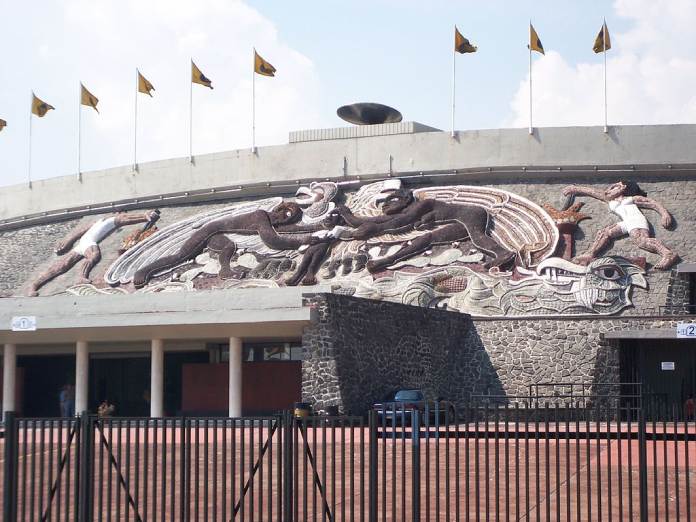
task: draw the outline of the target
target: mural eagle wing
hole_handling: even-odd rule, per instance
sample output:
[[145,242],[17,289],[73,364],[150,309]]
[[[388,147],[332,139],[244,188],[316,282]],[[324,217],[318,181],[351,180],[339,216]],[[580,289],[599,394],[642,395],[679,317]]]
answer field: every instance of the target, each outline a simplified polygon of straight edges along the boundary
[[104,280],[110,285],[123,284],[131,282],[135,273],[141,268],[160,258],[174,254],[183,242],[191,236],[195,230],[206,224],[221,218],[240,215],[258,210],[271,211],[284,200],[280,197],[273,197],[249,203],[233,205],[197,214],[176,222],[159,230],[154,234],[125,252],[109,267],[104,276]]
[[508,250],[519,253],[519,259],[524,266],[532,267],[555,252],[559,238],[558,229],[550,215],[541,207],[525,198],[504,190],[486,187],[459,185],[461,186],[444,186],[417,189],[413,191],[415,199],[434,199],[449,203],[476,206],[486,209],[490,217],[487,233]]

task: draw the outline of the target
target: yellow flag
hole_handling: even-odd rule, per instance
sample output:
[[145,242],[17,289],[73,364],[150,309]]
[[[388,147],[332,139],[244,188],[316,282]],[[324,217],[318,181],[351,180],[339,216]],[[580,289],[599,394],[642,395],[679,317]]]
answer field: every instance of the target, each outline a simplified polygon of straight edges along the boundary
[[254,50],[254,72],[261,75],[273,77],[275,76],[276,68],[264,59]]
[[196,83],[204,86],[213,89],[211,80],[206,77],[196,65],[196,64],[191,61],[192,69],[192,77],[191,79],[192,83]]
[[608,29],[605,21],[602,27],[594,42],[593,49],[594,53],[600,53],[605,51],[611,49],[611,43],[609,34]]
[[97,106],[98,102],[99,102],[98,98],[91,93],[81,84],[81,104],[87,106],[92,107],[99,113]]
[[154,86],[138,71],[138,92],[146,94],[152,97],[151,91],[155,90]]
[[536,32],[531,23],[530,24],[530,42],[528,48],[532,51],[537,51],[543,55],[545,54],[543,46],[540,39]]
[[5,120],[1,119],[0,120],[0,130],[1,132],[3,128],[6,127],[7,123]]
[[477,51],[477,47],[470,44],[469,40],[462,35],[459,31],[455,25],[455,42],[454,47],[454,51],[462,54],[467,53],[473,53]]
[[54,110],[55,108],[51,105],[43,101],[37,97],[32,93],[32,99],[31,112],[36,115],[40,117],[44,117],[49,110]]

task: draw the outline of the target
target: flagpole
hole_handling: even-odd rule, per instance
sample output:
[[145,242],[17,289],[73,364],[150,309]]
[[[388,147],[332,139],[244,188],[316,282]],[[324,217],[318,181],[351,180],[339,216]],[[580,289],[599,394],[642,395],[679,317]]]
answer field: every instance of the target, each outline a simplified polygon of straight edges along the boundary
[[78,155],[78,162],[77,175],[78,179],[81,179],[81,105],[82,107],[81,100],[82,85],[80,81],[79,85],[78,96],[78,152],[77,157]]
[[604,133],[608,132],[607,104],[607,76],[606,39],[606,22],[604,19],[604,24],[602,29],[603,41],[604,68]]
[[[452,103],[451,126],[451,137],[455,137],[455,115],[456,77],[456,50],[453,50],[452,73]],[[455,33],[456,31],[456,25],[455,27]]]
[[533,134],[532,113],[532,55],[531,44],[529,47],[529,134],[531,135]]
[[[193,126],[192,117],[192,88],[193,82],[191,77],[189,82],[190,86],[189,115],[189,159],[190,163],[193,163],[192,146],[192,124]],[[191,72],[193,69],[193,62],[191,58]]]
[[135,80],[136,78],[135,87],[135,99],[134,106],[135,104],[134,123],[134,154],[133,171],[136,172],[138,171],[137,156],[137,131],[138,109],[138,70],[136,66],[136,71]]
[[29,186],[31,189],[32,183],[31,174],[32,152],[32,114],[34,95],[32,90],[31,92],[30,104],[29,119],[29,144],[28,167],[28,178]]
[[256,75],[255,70],[255,59],[256,53],[254,48],[253,50],[253,55],[252,78],[252,143],[251,152],[254,153],[256,152],[255,141],[255,79]]

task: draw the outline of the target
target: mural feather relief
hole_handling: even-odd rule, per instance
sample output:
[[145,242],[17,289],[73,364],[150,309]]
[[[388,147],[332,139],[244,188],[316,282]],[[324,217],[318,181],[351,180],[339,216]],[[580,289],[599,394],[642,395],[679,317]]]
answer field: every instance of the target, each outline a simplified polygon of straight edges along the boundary
[[282,197],[274,197],[250,203],[240,204],[210,211],[192,216],[161,229],[156,233],[121,255],[106,271],[104,278],[109,285],[124,284],[131,282],[136,271],[156,259],[171,255],[177,251],[181,243],[191,236],[193,231],[210,222],[225,216],[244,214],[258,209],[271,210],[282,202]]
[[556,249],[559,237],[558,230],[553,220],[545,210],[531,201],[506,191],[487,187],[467,186],[447,186],[414,190],[414,198],[419,199],[435,199],[449,203],[461,204],[478,206],[487,210],[490,217],[489,233],[507,249],[520,254],[520,259],[524,266],[535,266],[543,259],[553,254]]
[[[362,185],[357,191],[343,194],[341,184],[320,181],[299,188],[295,198],[272,197],[252,202],[239,203],[194,214],[156,230],[158,209],[139,214],[115,214],[78,227],[57,246],[58,260],[32,282],[27,293],[33,296],[48,281],[69,271],[78,261],[85,259],[78,283],[64,290],[72,295],[101,295],[136,292],[174,292],[216,288],[249,288],[330,284],[335,292],[375,299],[386,299],[420,306],[441,307],[482,316],[550,316],[587,314],[612,315],[632,305],[633,288],[647,288],[644,269],[631,258],[607,255],[608,240],[628,236],[637,247],[662,255],[655,268],[670,267],[676,260],[675,253],[651,235],[640,207],[658,211],[665,229],[673,223],[669,212],[657,202],[646,197],[634,182],[619,182],[602,191],[586,187],[570,186],[563,190],[568,202],[561,211],[547,205],[548,211],[528,199],[505,190],[481,186],[451,185],[408,190],[398,178]],[[622,220],[600,231],[589,251],[572,260],[573,239],[581,221],[589,216],[577,213],[583,203],[572,203],[574,197],[588,196],[603,201]],[[152,235],[142,234],[107,269],[102,282],[92,282],[88,273],[101,257],[98,243],[115,229],[139,223]]]

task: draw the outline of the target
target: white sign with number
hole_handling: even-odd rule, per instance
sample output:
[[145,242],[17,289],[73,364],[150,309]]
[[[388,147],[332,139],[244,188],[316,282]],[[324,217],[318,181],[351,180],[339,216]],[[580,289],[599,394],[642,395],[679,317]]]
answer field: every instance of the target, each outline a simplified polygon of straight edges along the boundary
[[696,338],[696,323],[678,323],[677,328],[677,338]]
[[37,327],[36,316],[17,316],[12,318],[11,325],[11,331],[36,331]]

